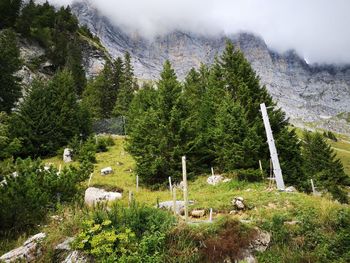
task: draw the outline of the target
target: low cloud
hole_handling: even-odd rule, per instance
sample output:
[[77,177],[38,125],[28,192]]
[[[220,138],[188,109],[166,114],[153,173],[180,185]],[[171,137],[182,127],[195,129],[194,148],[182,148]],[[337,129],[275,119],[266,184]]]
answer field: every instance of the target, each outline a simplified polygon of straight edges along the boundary
[[[350,63],[350,17],[349,13],[350,7],[350,0],[268,0],[264,1],[258,0],[130,0],[126,1],[116,0],[87,0],[93,5],[104,15],[110,18],[112,22],[128,30],[135,31],[147,37],[152,37],[159,34],[163,34],[175,30],[191,31],[203,34],[215,34],[222,33],[231,34],[243,31],[253,32],[263,37],[270,48],[283,52],[289,49],[294,49],[310,63]],[[71,4],[71,0],[49,0],[53,3],[64,5]]]

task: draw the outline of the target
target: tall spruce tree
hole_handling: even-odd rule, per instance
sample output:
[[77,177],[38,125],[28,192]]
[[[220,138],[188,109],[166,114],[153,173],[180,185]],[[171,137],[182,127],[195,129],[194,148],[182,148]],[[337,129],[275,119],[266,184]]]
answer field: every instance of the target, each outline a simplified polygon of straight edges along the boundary
[[320,133],[313,133],[305,131],[303,139],[303,146],[304,170],[309,179],[313,179],[319,189],[327,190],[337,199],[342,202],[346,203],[349,201],[344,186],[350,186],[350,177],[345,174],[343,166],[340,160],[336,156],[335,152]]
[[183,102],[182,91],[181,85],[178,81],[175,73],[171,66],[169,61],[166,61],[160,78],[157,84],[157,99],[151,107],[140,116],[138,118],[129,134],[128,147],[129,152],[132,154],[136,161],[136,170],[143,182],[149,184],[164,184],[169,175],[175,180],[179,180],[181,175],[181,157],[185,152],[187,140],[186,135],[186,125],[182,121],[186,116],[186,106]]
[[122,70],[123,68],[120,85],[118,90],[117,99],[114,106],[113,115],[116,116],[126,116],[129,108],[129,106],[133,98],[134,94],[134,93],[138,88],[136,80],[134,75],[134,71],[133,67],[131,63],[131,58],[129,53],[127,52],[124,57],[124,60]]
[[21,87],[19,83],[19,78],[13,75],[15,72],[19,70],[21,66],[20,53],[17,44],[16,35],[11,29],[7,29],[0,32],[0,91],[0,111],[4,111],[9,113],[14,106],[18,99],[21,95]]
[[13,27],[14,27],[16,20],[19,15],[22,4],[22,0],[1,0],[0,3],[0,30],[4,28]]
[[[89,120],[79,118],[82,116],[80,106],[77,102],[77,98],[75,92],[74,81],[72,75],[66,70],[63,71],[58,72],[48,84],[38,81],[34,82],[29,93],[20,106],[18,112],[15,112],[11,122],[12,136],[21,140],[22,144],[20,155],[25,156],[29,155],[36,156],[54,154],[57,149],[65,145],[76,135],[78,136],[89,129],[80,130],[83,126],[82,122],[89,122]],[[86,134],[81,135],[86,136]]]

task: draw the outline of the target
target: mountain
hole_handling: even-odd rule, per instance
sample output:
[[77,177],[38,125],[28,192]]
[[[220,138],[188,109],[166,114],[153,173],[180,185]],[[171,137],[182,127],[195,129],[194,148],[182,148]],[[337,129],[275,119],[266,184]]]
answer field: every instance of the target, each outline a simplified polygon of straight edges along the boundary
[[280,54],[270,49],[262,38],[249,33],[241,33],[229,36],[222,34],[215,36],[206,36],[193,33],[176,31],[150,39],[147,39],[136,33],[130,34],[117,25],[111,24],[113,23],[86,0],[72,4],[72,10],[78,18],[80,23],[88,26],[90,30],[100,38],[102,43],[113,57],[122,56],[127,50],[132,56],[137,77],[141,79],[156,79],[159,75],[164,61],[169,58],[181,80],[191,67],[198,67],[201,62],[211,63],[216,55],[221,53],[225,45],[226,38],[231,39],[237,48],[242,50],[245,55],[261,78],[261,83],[265,85],[279,106],[283,108],[293,123],[299,126],[305,125],[328,129],[343,133],[350,133],[350,66],[322,65],[309,65],[293,51]]

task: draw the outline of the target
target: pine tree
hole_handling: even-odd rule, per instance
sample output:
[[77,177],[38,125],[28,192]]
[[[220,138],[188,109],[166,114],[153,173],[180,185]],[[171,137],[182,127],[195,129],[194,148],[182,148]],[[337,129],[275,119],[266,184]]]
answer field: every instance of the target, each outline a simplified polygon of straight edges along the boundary
[[126,116],[128,111],[129,106],[133,98],[134,94],[134,93],[138,88],[137,83],[134,76],[134,71],[131,62],[131,58],[129,53],[126,53],[124,57],[123,70],[123,72],[118,92],[113,113],[114,116]]
[[134,157],[136,161],[136,171],[144,183],[151,184],[164,184],[169,175],[175,180],[179,180],[181,175],[181,157],[186,151],[187,137],[186,124],[181,121],[187,116],[186,107],[182,95],[182,89],[174,71],[171,66],[169,61],[166,61],[160,78],[157,84],[157,99],[152,106],[137,118],[129,135],[128,146],[128,150]]
[[6,28],[10,27],[14,27],[17,18],[20,12],[20,11],[22,4],[22,0],[1,0],[0,5],[0,30]]
[[115,87],[113,84],[113,72],[110,64],[107,63],[104,68],[102,72],[94,79],[89,82],[83,94],[83,103],[85,107],[90,109],[92,117],[99,119],[104,118],[109,118],[111,115],[115,101]]
[[[54,153],[58,148],[68,144],[71,138],[84,132],[79,128],[83,127],[82,122],[90,122],[85,119],[81,120],[81,110],[76,97],[73,77],[67,70],[58,72],[48,84],[38,81],[34,82],[30,92],[21,104],[18,111],[14,115],[11,122],[13,132],[12,136],[21,140],[23,146],[19,155],[49,155]],[[88,134],[82,134],[84,137]]]
[[21,95],[21,87],[19,83],[19,79],[13,74],[20,69],[21,65],[20,55],[18,47],[15,33],[11,30],[3,30],[0,34],[0,69],[1,73],[0,76],[0,111],[10,112]]
[[337,157],[336,154],[320,133],[313,133],[304,131],[303,146],[302,150],[304,162],[304,169],[309,179],[314,179],[316,186],[322,189],[328,190],[333,196],[335,198],[342,202],[347,203],[348,199],[346,191],[344,190],[344,186],[350,186],[350,180],[349,176],[345,174],[343,166],[341,162]]
[[0,155],[0,160],[2,160],[6,158],[9,158],[18,152],[21,146],[20,140],[17,138],[10,139],[9,120],[9,116],[4,112],[0,112],[0,150],[1,148]]

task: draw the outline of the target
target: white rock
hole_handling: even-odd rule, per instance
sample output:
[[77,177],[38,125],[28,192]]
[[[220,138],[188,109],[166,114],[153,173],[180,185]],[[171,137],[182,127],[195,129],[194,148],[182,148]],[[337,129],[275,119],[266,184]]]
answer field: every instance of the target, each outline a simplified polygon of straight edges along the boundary
[[205,214],[205,210],[203,209],[199,210],[192,210],[191,212],[191,216],[197,218],[203,217]]
[[72,150],[68,148],[65,148],[64,151],[63,156],[63,160],[65,163],[72,162]]
[[101,175],[105,175],[112,174],[113,173],[113,169],[111,167],[108,167],[101,169]]
[[292,186],[288,186],[290,187],[285,188],[285,192],[292,193],[293,192],[297,192],[296,188]]
[[244,210],[245,208],[244,200],[243,197],[236,197],[232,200],[231,204],[232,203],[235,208],[235,209],[240,210]]
[[86,188],[84,200],[87,205],[93,205],[99,202],[108,201],[106,202],[117,200],[122,198],[122,194],[118,192],[110,192],[106,191],[103,189],[101,189],[93,187]]
[[[165,202],[160,202],[158,208],[170,210],[173,210],[173,201],[163,201]],[[180,215],[184,211],[185,203],[184,201],[176,201],[176,205],[175,209],[176,213]],[[195,203],[192,201],[188,201],[189,205]]]
[[220,175],[211,175],[213,176],[209,176],[207,180],[207,183],[211,185],[215,185],[223,181],[225,179]]
[[224,183],[229,182],[233,179],[227,178],[222,181]]
[[61,263],[84,263],[89,262],[88,258],[80,252],[75,250],[75,251],[70,252],[63,262]]
[[8,252],[0,257],[0,261],[6,262],[19,262],[17,261],[31,262],[35,261],[37,257],[41,255],[40,246],[40,242],[46,237],[46,233],[40,233],[31,237],[27,240],[24,242],[23,246],[17,248]]

